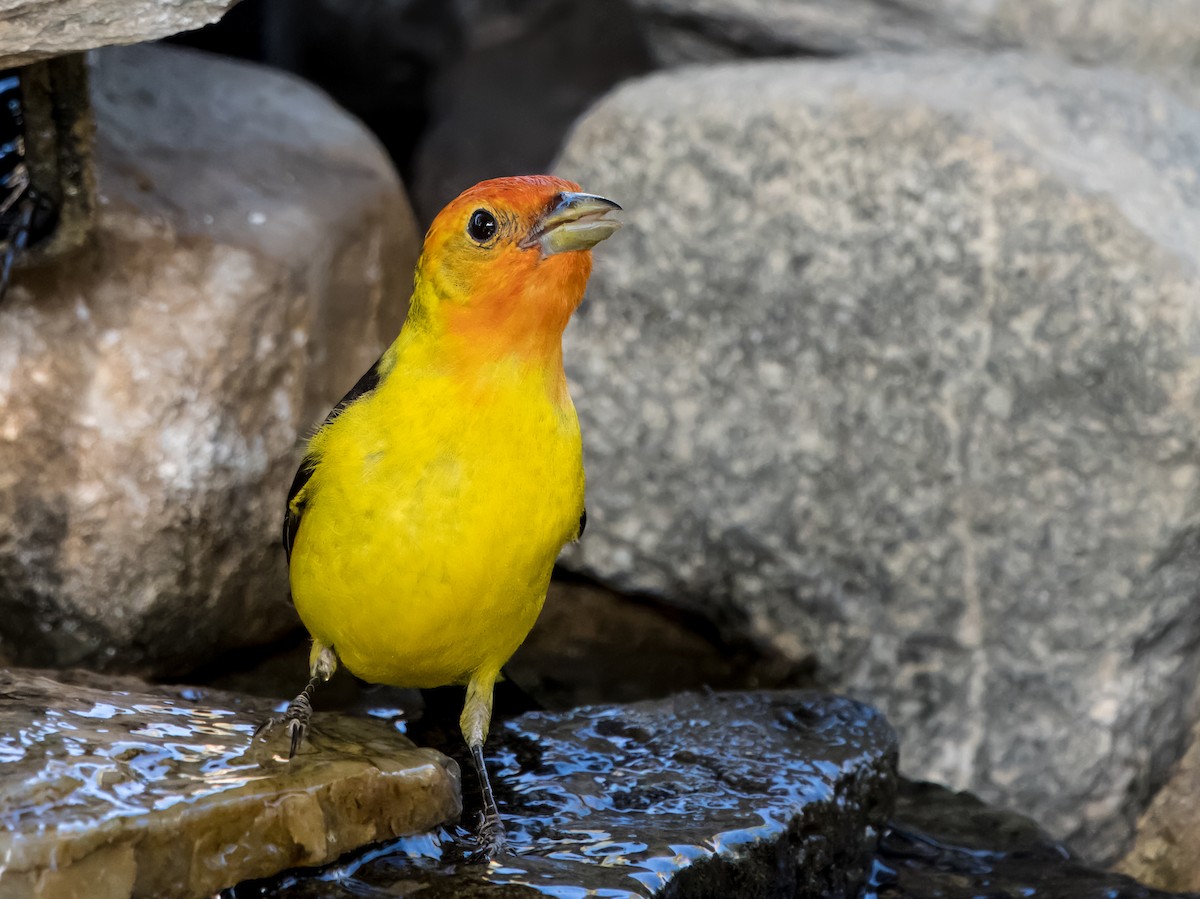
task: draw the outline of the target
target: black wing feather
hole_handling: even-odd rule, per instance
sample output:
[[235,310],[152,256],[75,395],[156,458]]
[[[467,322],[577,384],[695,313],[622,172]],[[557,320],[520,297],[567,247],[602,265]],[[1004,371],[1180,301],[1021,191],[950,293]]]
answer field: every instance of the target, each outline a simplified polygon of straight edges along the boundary
[[[302,501],[293,505],[294,501],[309,481],[318,463],[317,458],[311,454],[306,454],[301,463],[290,488],[287,500],[282,527],[282,538],[289,563],[293,546],[298,533],[306,502]],[[381,364],[383,360],[382,355],[369,370],[363,374],[351,389],[333,408],[327,416],[322,426],[328,425],[351,404],[376,388],[382,379]]]

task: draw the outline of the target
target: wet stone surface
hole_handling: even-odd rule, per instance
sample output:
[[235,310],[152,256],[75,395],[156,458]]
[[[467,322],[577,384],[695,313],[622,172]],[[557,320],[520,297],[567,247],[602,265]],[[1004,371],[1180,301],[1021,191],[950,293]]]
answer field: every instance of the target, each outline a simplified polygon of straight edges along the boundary
[[268,876],[298,865],[324,864],[361,845],[426,830],[457,817],[460,807],[456,765],[436,750],[418,748],[386,722],[318,714],[305,749],[289,763],[282,757],[283,739],[251,749],[251,732],[275,707],[271,702],[198,689],[151,688],[136,680],[74,675],[72,684],[28,671],[0,670],[0,897],[87,897],[95,899],[202,897],[247,878]]
[[990,807],[969,793],[956,793],[938,785],[900,781],[895,813],[882,835],[867,881],[855,895],[860,899],[977,899],[984,897],[1030,897],[1034,899],[1162,899],[1173,896],[1196,897],[1200,894],[1168,893],[1141,885],[1130,877],[1088,867],[1024,816]]
[[[254,897],[420,896],[424,899],[477,895],[632,896],[724,897],[778,895],[813,896],[839,894],[864,878],[878,830],[891,810],[897,743],[884,718],[867,706],[845,699],[793,691],[773,693],[691,694],[625,706],[592,706],[565,713],[530,712],[495,728],[488,746],[494,782],[509,831],[511,854],[489,864],[471,861],[465,831],[455,828],[404,839],[320,872],[297,873],[271,883],[245,884],[226,894],[226,899]],[[468,794],[466,808],[478,808],[477,799]]]

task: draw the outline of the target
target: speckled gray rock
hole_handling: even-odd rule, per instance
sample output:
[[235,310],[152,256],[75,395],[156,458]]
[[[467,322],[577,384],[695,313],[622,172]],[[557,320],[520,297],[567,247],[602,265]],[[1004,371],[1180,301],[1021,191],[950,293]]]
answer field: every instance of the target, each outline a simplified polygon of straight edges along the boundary
[[900,3],[889,0],[631,0],[640,10],[659,58],[664,64],[782,55],[834,56],[873,50],[924,50],[941,47],[1030,48],[1090,65],[1118,65],[1158,74],[1177,87],[1191,88],[1200,98],[1200,0],[988,0],[923,0]]
[[25,670],[3,670],[0,677],[0,896],[10,899],[201,899],[245,879],[266,877],[291,867],[323,864],[365,844],[428,830],[457,817],[461,810],[458,765],[439,752],[415,746],[386,722],[316,714],[308,742],[289,762],[283,738],[273,745],[250,741],[254,728],[272,712],[270,701],[201,690],[152,687],[129,678],[114,680],[74,674],[58,680]]
[[35,60],[117,44],[127,44],[152,40],[201,27],[220,19],[238,0],[0,0],[0,68],[23,65]]
[[878,701],[900,732],[907,771],[970,789],[1030,814],[1093,856],[1112,857],[1186,737],[1200,626],[1200,116],[1149,80],[1006,55],[744,64],[671,72],[632,83],[606,98],[577,126],[557,170],[626,205],[630,226],[599,251],[589,297],[568,332],[565,357],[582,419],[589,479],[589,527],[566,563],[622,590],[653,594],[707,615],[728,632],[815,662],[823,679]]
[[390,164],[368,133],[318,92],[290,77],[188,51],[139,47],[101,51],[93,79],[100,206],[94,245],[79,254],[20,272],[0,313],[0,656],[18,663],[171,671],[205,662],[221,649],[259,642],[295,625],[278,533],[281,510],[298,457],[297,438],[323,416],[400,328],[419,240],[413,216]]

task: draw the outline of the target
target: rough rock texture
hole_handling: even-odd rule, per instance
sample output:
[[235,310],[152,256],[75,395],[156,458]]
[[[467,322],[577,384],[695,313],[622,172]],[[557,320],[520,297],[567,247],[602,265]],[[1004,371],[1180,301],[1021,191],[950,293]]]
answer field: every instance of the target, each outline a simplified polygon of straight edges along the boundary
[[1134,846],[1117,866],[1119,870],[1149,884],[1166,889],[1200,891],[1200,859],[1195,850],[1200,843],[1200,727],[1193,728],[1191,745],[1138,823]]
[[237,0],[0,0],[0,68],[23,65],[36,60],[110,45],[143,42],[198,28],[219,19]]
[[797,659],[814,657],[824,680],[879,702],[901,733],[907,771],[974,791],[1029,814],[1095,857],[1113,857],[1188,734],[1187,704],[1200,664],[1200,409],[1200,116],[1149,80],[1008,55],[989,59],[952,55],[811,63],[758,63],[676,71],[634,82],[609,95],[575,129],[557,171],[625,204],[630,227],[598,249],[590,295],[567,334],[566,359],[583,425],[589,478],[589,529],[567,564],[620,589],[663,597]]
[[253,728],[272,712],[270,702],[192,689],[152,688],[129,680],[105,681],[91,676],[52,680],[33,671],[0,671],[0,854],[0,896],[45,899],[86,896],[90,899],[199,899],[246,878],[266,877],[289,867],[322,864],[364,844],[427,830],[456,817],[461,810],[457,764],[433,749],[419,749],[384,722],[316,715],[308,744],[292,761],[269,745],[251,743]]
[[101,51],[93,80],[101,206],[93,248],[74,257],[19,274],[0,317],[0,658],[25,663],[168,671],[195,665],[225,647],[250,644],[294,626],[278,533],[282,505],[298,458],[297,437],[326,413],[400,327],[418,242],[414,221],[391,166],[366,131],[314,90],[288,77],[190,52],[146,47]]
[[1091,65],[1119,65],[1160,75],[1175,86],[1194,90],[1200,97],[1200,0],[1000,0],[924,0],[900,3],[890,0],[630,0],[640,12],[660,62],[667,64],[767,56],[799,55],[834,56],[881,49],[918,50],[952,46],[989,48],[1026,47]]
[[485,866],[463,860],[463,844],[449,831],[407,840],[312,878],[292,877],[273,888],[256,885],[233,896],[329,897],[332,882],[348,895],[419,895],[425,899],[485,896],[658,896],[682,899],[757,899],[764,896],[817,897],[848,895],[866,869],[879,832],[891,810],[895,793],[896,735],[876,711],[847,699],[803,692],[687,695],[623,706],[590,706],[563,713],[529,713],[494,728],[489,744],[498,802],[507,822],[511,852],[502,863]]

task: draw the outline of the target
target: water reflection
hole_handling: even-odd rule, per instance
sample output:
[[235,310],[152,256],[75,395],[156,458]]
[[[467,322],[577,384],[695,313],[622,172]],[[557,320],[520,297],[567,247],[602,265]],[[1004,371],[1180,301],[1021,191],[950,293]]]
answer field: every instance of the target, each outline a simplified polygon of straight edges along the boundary
[[[891,731],[874,711],[848,700],[794,693],[758,693],[710,697],[682,696],[668,704],[588,708],[569,713],[530,713],[497,729],[490,747],[499,799],[509,830],[511,854],[487,865],[472,860],[470,835],[462,826],[402,839],[323,872],[296,873],[271,883],[245,884],[225,897],[423,896],[516,895],[640,897],[654,895],[688,868],[721,865],[758,841],[779,837],[802,809],[816,810],[839,821],[865,821],[870,812],[860,805],[879,792],[871,777],[888,782],[895,749]],[[478,807],[477,798],[467,796],[467,808]]]

